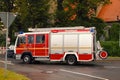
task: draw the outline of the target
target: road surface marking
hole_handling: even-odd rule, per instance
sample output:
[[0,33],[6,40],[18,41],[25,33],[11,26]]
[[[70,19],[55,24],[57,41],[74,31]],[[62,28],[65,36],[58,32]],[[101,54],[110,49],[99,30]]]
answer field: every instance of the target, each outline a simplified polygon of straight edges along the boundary
[[[11,65],[15,65],[14,64],[10,62],[12,61],[8,61],[7,60],[7,64]],[[0,60],[0,62],[5,64],[6,62],[6,61]]]
[[83,73],[75,72],[67,70],[61,69],[59,70],[61,71],[69,73],[81,75],[90,77],[102,80],[110,80],[102,77],[99,77],[87,74]]

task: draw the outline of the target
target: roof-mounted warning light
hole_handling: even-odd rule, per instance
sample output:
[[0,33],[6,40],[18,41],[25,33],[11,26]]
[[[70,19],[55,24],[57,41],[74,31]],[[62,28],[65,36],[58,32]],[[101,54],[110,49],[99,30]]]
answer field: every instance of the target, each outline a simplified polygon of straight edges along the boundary
[[90,32],[94,32],[95,28],[96,27],[92,27],[91,29],[90,27]]
[[51,32],[56,33],[59,31],[57,30],[51,30]]
[[23,34],[24,32],[23,31],[19,31],[19,34]]

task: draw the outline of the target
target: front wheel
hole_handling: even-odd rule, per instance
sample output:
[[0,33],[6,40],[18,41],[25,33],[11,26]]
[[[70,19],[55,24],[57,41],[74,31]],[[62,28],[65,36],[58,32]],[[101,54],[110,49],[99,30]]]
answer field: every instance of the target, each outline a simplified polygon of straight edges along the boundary
[[75,56],[74,55],[71,55],[67,56],[66,60],[67,64],[71,65],[75,65],[77,62],[77,60]]
[[32,60],[30,55],[24,55],[23,58],[23,62],[27,64],[30,64]]

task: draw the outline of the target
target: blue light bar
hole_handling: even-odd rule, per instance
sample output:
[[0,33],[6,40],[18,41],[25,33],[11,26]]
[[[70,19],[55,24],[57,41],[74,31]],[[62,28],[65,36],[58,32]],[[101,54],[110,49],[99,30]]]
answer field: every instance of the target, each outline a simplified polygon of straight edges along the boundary
[[23,34],[25,32],[21,31],[20,30],[19,34]]
[[94,32],[94,29],[92,28],[91,27],[90,32]]

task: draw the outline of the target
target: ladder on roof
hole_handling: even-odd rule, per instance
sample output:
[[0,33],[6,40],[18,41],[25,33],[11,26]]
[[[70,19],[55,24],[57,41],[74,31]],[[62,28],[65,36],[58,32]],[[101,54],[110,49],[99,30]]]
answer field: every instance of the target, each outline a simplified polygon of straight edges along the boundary
[[85,27],[83,26],[76,26],[74,27],[60,27],[48,28],[29,28],[28,31],[37,32],[49,31],[54,30],[64,30],[62,29],[68,30],[81,29],[85,29]]

